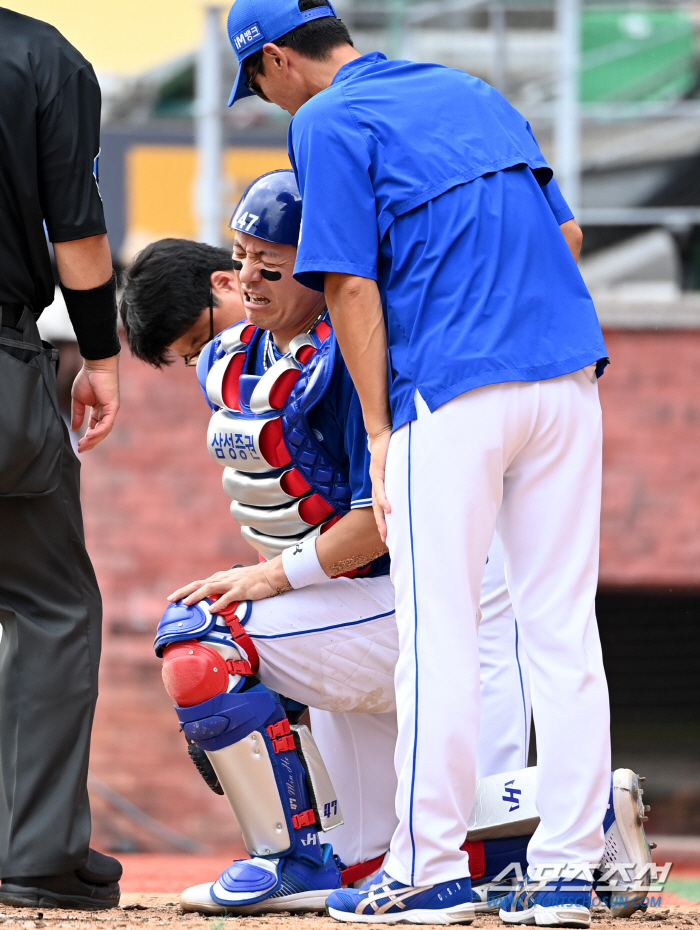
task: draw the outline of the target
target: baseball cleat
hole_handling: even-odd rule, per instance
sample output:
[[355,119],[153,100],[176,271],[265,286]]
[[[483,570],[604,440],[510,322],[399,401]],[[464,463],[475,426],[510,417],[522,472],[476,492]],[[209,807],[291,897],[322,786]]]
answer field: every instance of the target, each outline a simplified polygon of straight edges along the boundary
[[476,916],[470,877],[423,887],[409,886],[398,882],[382,871],[375,880],[359,889],[343,889],[332,893],[327,900],[327,914],[337,920],[354,923],[394,924],[403,923],[445,925],[450,924],[470,924]]
[[216,915],[224,915],[230,912],[227,907],[218,903],[211,897],[210,892],[213,883],[210,882],[189,887],[182,892],[179,899],[182,909],[187,912],[193,912]]
[[340,887],[340,873],[333,856],[331,847],[324,845],[324,862],[317,867],[291,856],[281,859],[269,859],[255,858],[235,861],[213,884],[202,884],[186,889],[179,899],[184,910],[208,914],[243,914],[247,915],[285,911],[295,913],[324,910],[328,895],[335,889]]
[[497,885],[488,883],[472,886],[473,896],[473,901],[476,914],[498,914],[503,898],[513,890],[513,884],[501,884]]
[[590,883],[579,879],[558,879],[555,883],[531,882],[518,885],[514,890],[504,897],[500,906],[499,915],[503,923],[551,927],[589,928],[591,923],[591,905],[592,887]]
[[[612,775],[610,801],[604,822],[605,850],[599,866],[603,874],[617,863],[625,863],[628,867],[613,877],[615,888],[609,891],[601,890],[599,896],[608,906],[613,917],[628,917],[638,910],[647,910],[642,902],[649,891],[650,876],[647,870],[642,881],[635,881],[635,876],[641,875],[646,865],[652,861],[651,849],[645,835],[643,824],[648,820],[647,813],[649,809],[642,802],[643,789],[639,785],[644,779],[629,769],[616,769]],[[625,882],[625,874],[630,879]]]

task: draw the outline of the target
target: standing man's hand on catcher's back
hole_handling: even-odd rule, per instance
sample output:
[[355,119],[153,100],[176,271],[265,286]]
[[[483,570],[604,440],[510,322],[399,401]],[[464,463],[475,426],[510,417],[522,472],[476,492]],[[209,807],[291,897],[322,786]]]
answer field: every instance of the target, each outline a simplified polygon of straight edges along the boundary
[[120,404],[118,364],[119,355],[99,360],[84,360],[82,368],[73,383],[71,429],[76,431],[83,425],[87,407],[91,408],[87,430],[84,436],[79,440],[78,449],[81,454],[93,448],[107,436],[113,427]]

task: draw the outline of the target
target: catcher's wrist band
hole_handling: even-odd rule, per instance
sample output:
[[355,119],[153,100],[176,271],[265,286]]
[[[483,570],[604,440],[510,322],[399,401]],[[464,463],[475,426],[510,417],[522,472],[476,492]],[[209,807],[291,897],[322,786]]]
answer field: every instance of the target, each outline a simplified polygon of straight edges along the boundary
[[121,348],[117,330],[116,276],[113,272],[112,278],[103,285],[85,290],[76,290],[60,285],[70,319],[73,326],[81,355],[86,360],[96,360],[111,357],[119,353]]
[[310,585],[326,582],[331,580],[321,566],[316,551],[316,536],[284,549],[282,553],[283,567],[289,583],[294,590]]

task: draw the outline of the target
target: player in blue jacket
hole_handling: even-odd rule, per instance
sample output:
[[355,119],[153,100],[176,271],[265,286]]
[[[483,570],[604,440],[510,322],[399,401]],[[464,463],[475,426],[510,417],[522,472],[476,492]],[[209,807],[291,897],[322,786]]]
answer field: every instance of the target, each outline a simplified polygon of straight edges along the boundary
[[[133,351],[154,365],[165,362],[167,346],[194,363],[213,412],[208,433],[209,454],[223,467],[223,485],[244,536],[266,559],[258,565],[219,573],[178,590],[159,627],[155,648],[164,659],[164,679],[195,757],[214,787],[226,794],[240,824],[251,859],[234,863],[216,882],[190,888],[181,896],[184,908],[212,913],[321,908],[332,889],[368,876],[380,867],[396,824],[394,812],[396,719],[393,675],[398,646],[387,560],[369,508],[368,449],[357,398],[333,337],[321,295],[298,284],[292,276],[301,215],[300,197],[291,171],[279,171],[253,182],[234,214],[234,258],[204,245],[167,239],[148,248],[133,262],[121,305]],[[487,883],[512,862],[523,864],[526,844],[538,818],[533,795],[535,769],[526,769],[528,715],[526,670],[517,649],[517,629],[504,580],[499,546],[493,545],[484,580],[480,640],[482,667],[482,739],[480,797],[470,823],[475,908],[489,910]],[[636,775],[623,769],[616,773],[606,831],[614,863],[623,855],[639,865],[649,860],[635,797]],[[317,750],[309,732],[295,723],[302,704],[310,707]],[[329,830],[342,868],[319,836]],[[240,288],[246,316],[241,322]]]
[[288,149],[303,200],[303,223],[295,270],[298,281],[324,290],[336,335],[359,395],[371,447],[375,516],[391,553],[400,649],[396,672],[399,732],[396,753],[398,827],[393,836],[383,888],[331,896],[329,910],[338,920],[374,922],[442,921],[444,900],[469,902],[470,861],[460,845],[476,792],[479,671],[476,624],[485,558],[496,528],[503,544],[509,588],[531,669],[533,708],[538,737],[540,824],[528,846],[532,876],[543,863],[558,863],[553,891],[524,886],[505,901],[500,916],[506,923],[590,924],[590,864],[601,856],[610,753],[608,696],[594,606],[597,585],[602,461],[602,427],[597,382],[608,356],[594,307],[574,261],[581,234],[525,119],[492,87],[460,71],[426,63],[387,60],[381,53],[359,54],[328,0],[235,0],[227,29],[241,68],[229,102],[254,92],[291,113]]

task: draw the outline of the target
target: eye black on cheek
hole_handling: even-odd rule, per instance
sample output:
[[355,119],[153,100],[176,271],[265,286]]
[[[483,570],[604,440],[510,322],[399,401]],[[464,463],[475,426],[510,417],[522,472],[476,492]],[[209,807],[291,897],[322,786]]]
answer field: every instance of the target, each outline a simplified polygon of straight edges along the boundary
[[236,271],[241,271],[243,267],[243,262],[233,258],[232,263],[233,269]]
[[263,268],[261,272],[262,277],[270,281],[276,281],[281,279],[282,275],[280,272],[270,270]]

